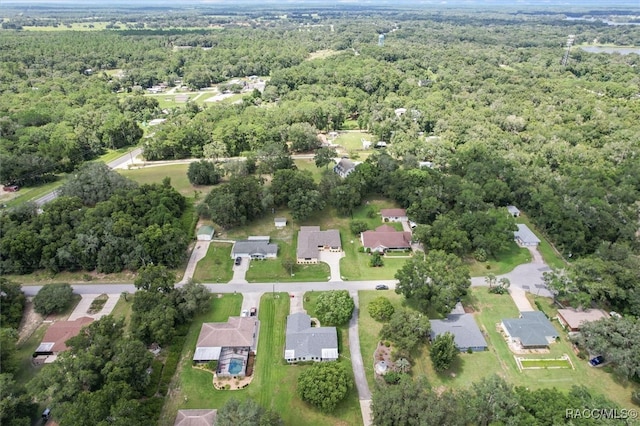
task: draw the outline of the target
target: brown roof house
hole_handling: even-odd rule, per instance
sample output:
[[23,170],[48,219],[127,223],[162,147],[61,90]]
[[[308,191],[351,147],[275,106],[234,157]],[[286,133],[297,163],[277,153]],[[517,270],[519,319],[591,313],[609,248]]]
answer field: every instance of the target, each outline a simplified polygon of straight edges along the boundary
[[411,248],[411,232],[398,231],[393,227],[389,225],[381,225],[373,231],[369,230],[361,233],[361,241],[364,247],[372,252],[381,252],[407,250]]
[[184,410],[179,410],[175,420],[174,426],[211,426],[215,425],[217,416],[217,409],[186,409]]
[[382,222],[397,222],[408,221],[407,213],[405,209],[381,209],[380,213],[382,218]]
[[298,236],[297,259],[297,263],[302,264],[318,263],[319,251],[342,252],[341,241],[339,231],[334,229],[330,230],[321,231],[319,226],[301,226]]
[[248,358],[250,353],[255,353],[257,349],[259,322],[256,316],[251,317],[230,317],[226,323],[203,323],[201,329],[193,358],[194,362],[205,363],[211,361],[218,361],[216,375],[221,377],[240,376],[245,376]]
[[598,309],[577,310],[573,309],[558,309],[558,313],[557,316],[558,320],[563,327],[569,331],[574,332],[579,331],[582,324],[599,320],[600,319],[609,317],[609,315],[603,311]]
[[67,350],[66,341],[79,334],[80,330],[85,326],[93,322],[93,318],[87,317],[82,317],[72,321],[61,321],[51,324],[45,333],[40,344],[36,349],[33,357],[45,363],[52,363],[56,359],[58,354]]

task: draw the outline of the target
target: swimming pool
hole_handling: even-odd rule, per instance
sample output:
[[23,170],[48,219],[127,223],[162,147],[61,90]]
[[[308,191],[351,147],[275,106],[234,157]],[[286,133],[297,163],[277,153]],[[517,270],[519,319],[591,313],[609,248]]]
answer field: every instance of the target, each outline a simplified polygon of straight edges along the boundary
[[237,374],[241,372],[243,368],[243,359],[239,358],[232,358],[229,363],[229,365],[228,370],[230,374]]

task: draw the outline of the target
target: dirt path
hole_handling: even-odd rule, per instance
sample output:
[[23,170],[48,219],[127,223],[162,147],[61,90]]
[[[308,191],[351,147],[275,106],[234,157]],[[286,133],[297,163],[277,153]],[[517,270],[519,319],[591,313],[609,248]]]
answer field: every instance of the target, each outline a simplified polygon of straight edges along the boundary
[[18,331],[19,333],[18,346],[27,340],[28,340],[35,330],[41,325],[43,321],[43,317],[39,314],[34,311],[33,304],[29,297],[26,302],[24,314]]

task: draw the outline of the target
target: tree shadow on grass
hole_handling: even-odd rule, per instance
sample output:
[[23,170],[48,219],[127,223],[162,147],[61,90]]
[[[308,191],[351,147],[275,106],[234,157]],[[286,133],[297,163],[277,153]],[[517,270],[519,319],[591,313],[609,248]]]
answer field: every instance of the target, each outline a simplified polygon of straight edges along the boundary
[[436,372],[439,379],[444,383],[450,383],[456,380],[457,377],[464,374],[465,368],[465,361],[461,354],[458,354],[453,361],[450,367],[446,370],[440,372]]

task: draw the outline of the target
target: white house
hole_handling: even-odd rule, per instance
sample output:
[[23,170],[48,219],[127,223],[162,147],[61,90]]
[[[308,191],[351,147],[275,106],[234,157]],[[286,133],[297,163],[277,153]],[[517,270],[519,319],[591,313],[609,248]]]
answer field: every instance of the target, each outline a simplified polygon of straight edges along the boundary
[[397,222],[408,221],[407,213],[405,209],[381,209],[380,214],[381,212],[382,222]]
[[517,207],[512,205],[508,205],[507,208],[508,212],[514,217],[519,217],[520,213],[520,211]]

